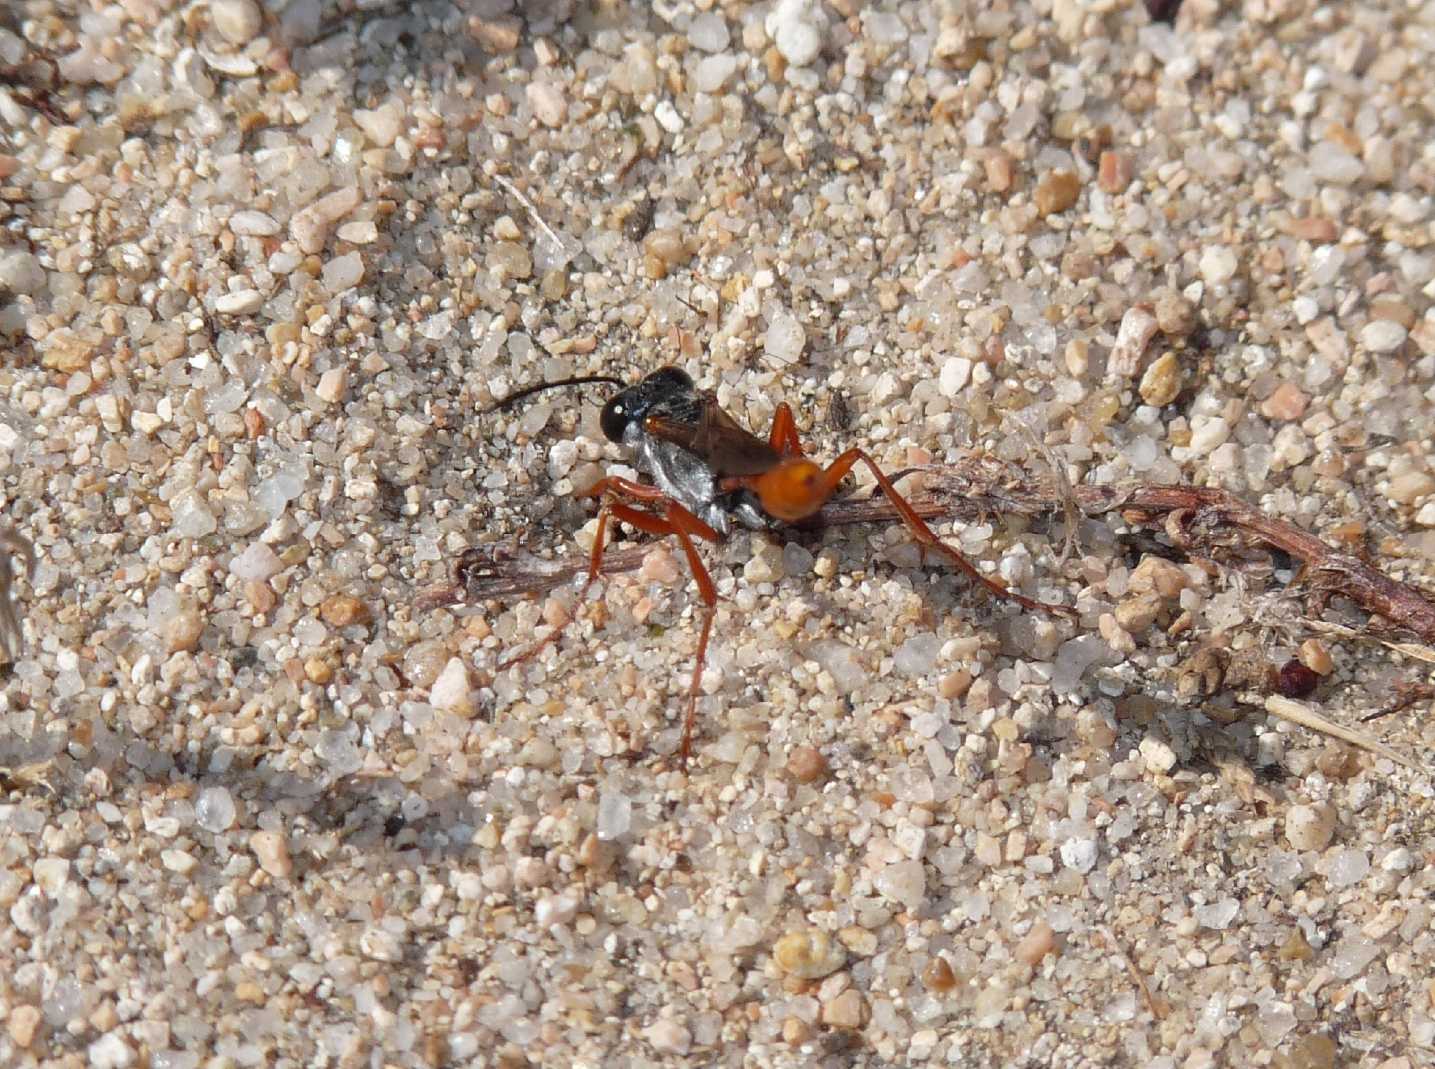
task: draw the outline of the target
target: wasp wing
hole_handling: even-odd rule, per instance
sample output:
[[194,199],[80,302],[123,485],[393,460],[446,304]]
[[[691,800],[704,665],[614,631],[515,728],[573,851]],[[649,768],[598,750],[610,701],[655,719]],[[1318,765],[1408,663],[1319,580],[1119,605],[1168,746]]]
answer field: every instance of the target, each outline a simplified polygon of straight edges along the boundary
[[678,421],[659,416],[649,416],[644,422],[644,429],[653,436],[672,443],[703,459],[718,477],[757,475],[771,470],[781,461],[781,455],[767,443],[753,435],[721,408],[710,394],[703,397],[699,418],[696,422]]

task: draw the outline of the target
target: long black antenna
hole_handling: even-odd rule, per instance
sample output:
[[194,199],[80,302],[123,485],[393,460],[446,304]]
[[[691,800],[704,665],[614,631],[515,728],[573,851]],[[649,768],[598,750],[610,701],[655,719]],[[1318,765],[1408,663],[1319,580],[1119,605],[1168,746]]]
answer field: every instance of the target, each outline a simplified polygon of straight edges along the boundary
[[510,408],[519,401],[533,395],[547,390],[593,383],[608,383],[620,386],[625,385],[623,380],[613,376],[598,375],[594,376],[582,376],[540,383],[517,391],[497,401],[483,412],[488,413],[500,411]]

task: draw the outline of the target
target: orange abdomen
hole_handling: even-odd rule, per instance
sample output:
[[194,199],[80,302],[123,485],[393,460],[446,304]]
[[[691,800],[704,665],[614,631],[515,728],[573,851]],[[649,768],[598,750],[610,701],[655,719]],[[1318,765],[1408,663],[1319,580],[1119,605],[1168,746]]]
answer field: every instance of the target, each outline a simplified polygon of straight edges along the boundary
[[764,511],[775,518],[787,522],[797,522],[810,516],[819,510],[828,496],[824,471],[818,464],[804,458],[794,458],[751,480]]

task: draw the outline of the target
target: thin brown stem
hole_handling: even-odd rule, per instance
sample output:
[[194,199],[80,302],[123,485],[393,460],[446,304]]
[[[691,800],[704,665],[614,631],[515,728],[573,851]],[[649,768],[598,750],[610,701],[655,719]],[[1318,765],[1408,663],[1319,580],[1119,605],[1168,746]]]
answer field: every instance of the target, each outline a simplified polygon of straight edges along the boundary
[[[1390,577],[1375,566],[1282,519],[1269,516],[1242,499],[1221,489],[1182,485],[1074,486],[1061,490],[1048,481],[1031,479],[996,461],[976,457],[954,465],[917,469],[923,483],[905,496],[914,514],[924,520],[955,519],[977,520],[991,514],[1035,516],[1059,513],[1071,502],[1088,517],[1118,511],[1128,523],[1172,534],[1182,552],[1207,554],[1234,544],[1280,550],[1300,562],[1302,578],[1318,598],[1340,595],[1385,621],[1390,629],[1408,633],[1424,643],[1435,644],[1435,601],[1414,586]],[[466,553],[457,582],[425,592],[420,603],[429,607],[544,592],[571,580],[585,569],[585,561],[548,561],[523,551],[490,549]],[[808,529],[852,524],[903,522],[903,518],[889,500],[871,497],[852,497],[828,503],[818,514],[797,526]],[[638,545],[611,550],[603,561],[604,573],[631,571],[640,565],[650,546]]]

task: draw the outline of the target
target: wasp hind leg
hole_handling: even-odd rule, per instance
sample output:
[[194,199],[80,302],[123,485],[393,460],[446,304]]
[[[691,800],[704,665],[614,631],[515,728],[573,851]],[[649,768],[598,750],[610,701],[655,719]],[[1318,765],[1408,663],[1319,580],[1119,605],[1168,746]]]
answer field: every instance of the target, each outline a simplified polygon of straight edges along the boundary
[[[698,554],[693,539],[698,538],[715,543],[722,541],[718,532],[687,509],[655,488],[611,475],[598,481],[585,495],[602,497],[587,576],[578,597],[581,603],[601,572],[608,523],[615,519],[647,534],[676,537],[683,551],[704,606],[681,748],[681,762],[685,766],[690,756],[696,717],[696,705],[718,597],[711,575]],[[566,621],[529,648],[501,662],[499,668],[507,668],[529,659],[560,638],[567,625]],[[661,512],[650,512],[623,501],[623,497],[649,505]]]

